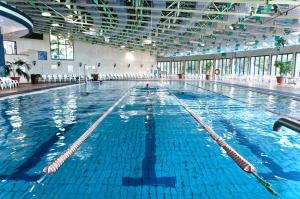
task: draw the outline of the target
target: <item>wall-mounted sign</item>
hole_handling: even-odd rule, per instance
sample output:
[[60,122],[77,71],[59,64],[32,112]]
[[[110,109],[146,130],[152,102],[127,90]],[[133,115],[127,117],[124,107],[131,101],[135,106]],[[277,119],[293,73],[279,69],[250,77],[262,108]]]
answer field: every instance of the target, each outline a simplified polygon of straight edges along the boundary
[[38,51],[38,60],[47,60],[47,51]]

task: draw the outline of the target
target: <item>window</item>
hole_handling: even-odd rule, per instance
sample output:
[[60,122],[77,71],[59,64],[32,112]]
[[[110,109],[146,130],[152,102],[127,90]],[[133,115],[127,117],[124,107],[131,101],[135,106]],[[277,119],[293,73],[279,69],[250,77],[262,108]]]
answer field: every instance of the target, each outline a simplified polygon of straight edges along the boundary
[[276,55],[273,55],[272,58],[272,66],[271,64],[272,75],[276,75],[279,74],[279,68],[277,68],[274,66],[276,61],[284,61],[282,62],[288,61],[292,61],[293,63],[293,54],[280,54]]
[[254,69],[252,74],[255,75],[261,76],[265,76],[269,75],[269,70],[270,72],[269,65],[269,56],[255,56],[257,57],[252,57],[251,59],[253,58],[253,62],[254,66],[253,64]]
[[296,66],[295,71],[295,77],[300,77],[300,53],[297,53],[296,56],[296,61],[295,68]]
[[250,75],[253,76],[255,75],[255,59],[256,61],[255,57],[251,57],[251,66],[249,67],[251,67],[250,71]]
[[199,61],[195,61],[195,71],[196,69],[195,74],[199,75],[200,73],[200,68]]
[[5,54],[14,55],[12,54],[17,54],[17,50],[16,41],[3,41],[4,48]]
[[51,59],[58,60],[72,60],[74,59],[73,52],[73,41],[72,41],[69,39],[62,36],[51,35],[50,33],[50,53]]
[[263,75],[265,76],[270,75],[269,71],[270,71],[269,65],[270,67],[269,61],[270,57],[269,56],[265,56],[264,62],[264,66]]

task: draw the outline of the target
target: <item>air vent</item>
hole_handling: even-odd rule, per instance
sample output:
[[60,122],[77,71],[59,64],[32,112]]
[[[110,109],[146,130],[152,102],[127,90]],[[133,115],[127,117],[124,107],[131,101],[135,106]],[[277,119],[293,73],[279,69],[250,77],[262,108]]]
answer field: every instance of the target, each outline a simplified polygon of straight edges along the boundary
[[27,36],[21,37],[23,38],[34,39],[39,40],[43,40],[43,34],[41,33],[33,33]]

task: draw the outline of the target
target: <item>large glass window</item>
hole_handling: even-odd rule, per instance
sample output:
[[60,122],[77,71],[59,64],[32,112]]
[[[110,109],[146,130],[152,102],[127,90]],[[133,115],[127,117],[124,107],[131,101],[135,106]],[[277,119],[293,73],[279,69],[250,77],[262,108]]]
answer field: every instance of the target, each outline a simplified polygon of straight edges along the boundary
[[295,77],[300,77],[300,53],[297,53],[296,56],[295,72]]
[[269,64],[270,58],[269,60],[270,57],[269,56],[265,56],[264,59],[264,64],[263,75],[265,76],[270,75],[269,70],[270,72],[270,62]]
[[184,67],[184,63],[186,62],[183,61],[178,62],[180,63],[180,73],[184,73],[185,72]]
[[293,63],[293,54],[280,54],[276,55],[273,55],[272,57],[271,68],[272,74],[270,74],[274,76],[279,74],[279,68],[277,68],[274,66],[276,61],[284,61],[282,62],[288,61],[292,61]]
[[251,60],[252,61],[254,62],[252,63],[254,67],[252,73],[253,71],[252,75],[264,76],[269,75],[269,69],[270,71],[269,64],[269,56],[259,56],[255,57],[252,57]]
[[74,47],[73,45],[73,41],[63,36],[58,35],[54,35],[50,34],[50,53],[51,59],[58,60],[72,60],[74,59],[74,55],[73,51]]
[[255,75],[255,57],[251,57],[251,63],[250,74],[251,76]]
[[177,66],[177,62],[173,61],[172,62],[172,66],[171,71],[172,69],[172,75],[175,75],[176,74]]
[[166,62],[158,62],[158,64],[164,72],[168,74],[172,74],[185,73],[186,75],[195,74],[199,74],[204,78],[206,71],[206,62],[212,62],[213,66],[211,72],[215,69],[219,69],[221,74],[221,75],[225,76],[233,74],[240,76],[246,75],[251,76],[275,76],[279,74],[279,69],[274,67],[275,61],[292,61],[294,66],[292,74],[299,78],[300,74],[300,52],[297,53],[295,59],[293,54],[279,54],[270,56],[268,55],[248,57],[238,57],[231,59],[224,58],[212,60],[192,60],[194,61],[186,60]]
[[204,73],[204,60],[200,60],[200,74],[203,75]]
[[16,41],[3,41],[4,48],[5,54],[11,54],[9,55],[17,54],[17,50]]
[[196,74],[196,61],[192,61],[191,66],[192,64],[191,70],[191,74]]

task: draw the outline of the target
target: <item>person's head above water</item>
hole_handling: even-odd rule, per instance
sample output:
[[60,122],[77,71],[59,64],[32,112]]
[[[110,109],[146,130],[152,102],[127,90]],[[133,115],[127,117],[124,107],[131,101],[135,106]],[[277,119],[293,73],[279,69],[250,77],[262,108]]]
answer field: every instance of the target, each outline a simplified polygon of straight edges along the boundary
[[147,83],[145,88],[150,88],[149,83]]

